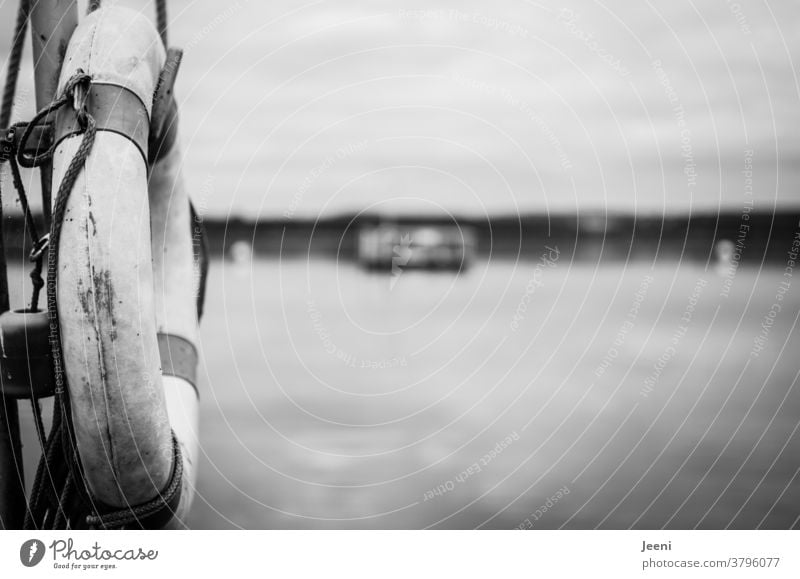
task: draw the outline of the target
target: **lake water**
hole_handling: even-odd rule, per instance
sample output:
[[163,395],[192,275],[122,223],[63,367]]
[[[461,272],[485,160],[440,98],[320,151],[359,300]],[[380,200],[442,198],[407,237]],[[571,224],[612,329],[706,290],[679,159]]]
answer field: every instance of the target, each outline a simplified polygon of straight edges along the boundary
[[[197,498],[189,523],[193,528],[515,528],[663,528],[787,528],[798,524],[800,489],[796,483],[800,402],[797,323],[800,301],[796,290],[786,293],[761,350],[752,350],[780,286],[782,270],[739,269],[731,283],[717,273],[687,264],[595,266],[587,263],[479,263],[464,275],[402,271],[396,276],[365,273],[350,263],[249,260],[213,261],[202,331],[202,451]],[[31,456],[36,446],[29,428],[26,435]],[[23,407],[21,419],[29,424],[30,411]]]
[[[213,263],[203,331],[202,438],[203,453],[196,504],[190,523],[197,528],[507,528],[529,523],[536,528],[654,528],[787,527],[798,524],[800,490],[796,484],[800,395],[796,387],[800,300],[796,290],[788,292],[761,351],[752,349],[782,281],[781,270],[739,269],[731,284],[717,273],[689,265],[624,265],[596,268],[589,264],[481,263],[464,275],[403,272],[397,276],[364,273],[350,263],[261,261]],[[560,488],[562,496],[544,513],[540,512]]]

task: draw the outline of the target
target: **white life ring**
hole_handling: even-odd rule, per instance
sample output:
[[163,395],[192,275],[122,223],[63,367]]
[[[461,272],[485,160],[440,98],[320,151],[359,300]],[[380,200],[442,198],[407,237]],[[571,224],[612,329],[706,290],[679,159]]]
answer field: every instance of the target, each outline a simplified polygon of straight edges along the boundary
[[[59,92],[79,68],[91,76],[92,84],[140,101],[138,115],[126,107],[117,123],[128,123],[130,132],[98,129],[92,151],[71,192],[62,224],[58,262],[58,310],[64,366],[71,403],[73,429],[84,477],[92,499],[109,508],[129,508],[155,500],[171,481],[176,470],[182,471],[181,492],[170,526],[179,526],[186,516],[193,497],[197,457],[198,397],[196,387],[198,325],[193,280],[193,250],[189,199],[181,171],[181,155],[177,143],[148,170],[146,154],[136,136],[148,129],[154,93],[167,54],[150,20],[133,10],[110,6],[91,13],[79,24],[69,43],[59,82]],[[80,135],[61,135],[53,156],[53,186],[56,191],[80,142]]]

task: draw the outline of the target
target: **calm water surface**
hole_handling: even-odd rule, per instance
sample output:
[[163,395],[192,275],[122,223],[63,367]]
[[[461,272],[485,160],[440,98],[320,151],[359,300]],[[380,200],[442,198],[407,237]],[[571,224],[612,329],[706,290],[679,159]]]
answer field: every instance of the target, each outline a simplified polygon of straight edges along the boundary
[[780,270],[740,269],[728,293],[719,274],[689,265],[595,267],[557,262],[553,267],[507,263],[479,264],[465,275],[402,272],[400,276],[366,274],[352,265],[325,261],[256,261],[251,264],[214,263],[203,335],[202,466],[191,524],[199,528],[510,528],[528,522],[536,528],[787,527],[797,524],[799,491],[796,484],[800,395],[796,387],[798,338],[795,324],[800,306],[797,291],[788,293],[762,351],[750,354],[782,279]]

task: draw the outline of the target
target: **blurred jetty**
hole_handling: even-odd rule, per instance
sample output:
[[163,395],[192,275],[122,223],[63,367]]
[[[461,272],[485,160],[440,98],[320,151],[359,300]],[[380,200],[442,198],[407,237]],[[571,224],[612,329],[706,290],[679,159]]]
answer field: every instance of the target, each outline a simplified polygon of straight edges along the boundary
[[475,235],[471,227],[460,227],[456,225],[430,225],[382,223],[376,225],[368,224],[359,228],[357,248],[357,260],[365,269],[382,270],[402,268],[415,269],[437,269],[462,270],[468,267],[474,256],[475,248]]

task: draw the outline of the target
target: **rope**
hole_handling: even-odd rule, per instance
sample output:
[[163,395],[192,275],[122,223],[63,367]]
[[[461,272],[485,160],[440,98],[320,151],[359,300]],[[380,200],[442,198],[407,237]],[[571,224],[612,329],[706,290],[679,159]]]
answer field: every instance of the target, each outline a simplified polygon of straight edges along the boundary
[[[52,508],[64,510],[57,490],[65,486],[70,477],[63,455],[62,444],[62,412],[57,411],[57,406],[54,412],[50,435],[47,440],[45,448],[37,469],[30,495],[29,508],[24,524],[24,529],[41,529],[48,528],[55,529]],[[49,480],[49,485],[44,484]]]
[[[62,428],[60,433],[51,433],[61,437],[62,450],[69,466],[69,475],[65,484],[65,491],[71,479],[84,480],[81,474],[72,429],[69,399],[63,363],[63,352],[58,314],[57,293],[58,258],[59,253],[60,235],[68,200],[78,177],[84,166],[94,144],[96,128],[94,118],[84,109],[76,111],[79,124],[84,131],[80,144],[69,164],[58,190],[54,207],[50,235],[51,244],[48,254],[47,303],[50,325],[51,356],[55,381],[56,408],[62,415],[61,420]],[[71,94],[72,87],[78,86],[79,82],[90,81],[89,76],[78,73],[67,85],[69,92],[65,91],[65,95]],[[59,500],[59,508],[64,508],[65,496],[63,492]]]
[[48,117],[62,107],[71,103],[73,92],[78,85],[87,83],[92,78],[82,71],[77,73],[67,81],[60,97],[56,99],[36,113],[32,119],[24,127],[17,156],[20,166],[27,168],[33,168],[51,160],[54,152],[55,144],[41,154],[37,148],[35,153],[29,155],[25,152],[27,143],[36,127],[47,123]]
[[[8,127],[13,110],[14,99],[26,33],[29,17],[29,0],[20,0],[18,7],[16,24],[11,48],[0,110],[0,128]],[[5,247],[2,237],[2,225],[4,218],[2,208],[2,191],[0,191],[0,311],[5,311],[9,309],[8,285],[6,271]]]
[[[30,13],[29,0],[20,0],[18,7],[14,33],[0,108],[0,128],[9,126],[14,106],[14,101]],[[34,240],[34,248],[39,242],[37,230],[24,190],[15,155],[10,155],[8,159],[11,166],[14,185],[18,192],[26,220],[26,226]],[[42,258],[40,254],[31,273],[33,292],[31,303],[31,311],[37,311],[39,294],[44,282],[41,275],[42,267]],[[9,309],[4,246],[0,238],[0,277],[0,307],[4,311]],[[30,399],[36,427],[37,436],[44,456],[46,445],[44,424],[38,400]],[[3,233],[2,194],[0,190],[0,237]],[[15,136],[17,128],[13,128],[3,137],[7,140]],[[32,506],[28,503],[25,516],[26,522],[32,515]],[[42,475],[39,487],[41,487]]]
[[182,490],[183,468],[183,460],[178,442],[173,433],[173,472],[167,487],[152,500],[144,504],[126,509],[121,509],[102,515],[90,515],[86,517],[87,524],[93,529],[119,529],[126,528],[135,523],[142,524],[145,519],[162,513],[166,507],[172,513],[172,503],[178,500]]
[[[6,137],[6,142],[16,148],[15,153],[8,158],[11,168],[13,181],[25,218],[25,226],[30,235],[33,247],[31,252],[30,259],[35,265],[30,275],[33,288],[30,308],[33,312],[38,311],[39,296],[45,282],[42,277],[43,261],[43,253],[49,242],[49,237],[40,237],[36,223],[31,210],[19,169],[20,165],[26,168],[37,167],[51,160],[54,146],[41,154],[37,148],[34,153],[29,155],[25,153],[25,146],[35,128],[44,124],[49,116],[63,106],[69,104],[73,93],[77,86],[90,80],[89,76],[80,72],[68,81],[61,96],[38,112],[29,123],[17,123],[10,128]],[[15,133],[22,129],[22,135],[18,142],[15,137]]]
[[[27,197],[17,161],[17,155],[11,155],[8,160],[11,168],[12,178],[25,219],[25,228],[29,233],[32,244],[31,260],[35,265],[30,274],[33,289],[29,311],[34,312],[38,311],[38,304],[40,292],[45,283],[42,277],[43,259],[43,250],[46,246],[46,238],[41,238],[32,212]],[[25,123],[16,123],[10,130],[15,131],[23,127]]]
[[17,191],[26,222],[26,226],[28,230],[33,243],[37,243],[40,239],[34,217],[30,210],[29,203],[27,198],[16,158],[13,155],[9,160],[12,172],[13,183]]
[[156,10],[157,28],[163,44],[166,49],[168,46],[168,21],[166,0],[156,0]]
[[[56,481],[63,478],[55,470],[59,464],[65,465],[56,461],[56,457],[60,446],[60,438],[53,435],[60,431],[60,414],[54,411],[50,435],[46,441],[33,483],[29,500],[29,508],[23,525],[23,529],[47,528],[48,524],[49,506],[57,504],[58,499],[56,495],[58,486]],[[49,486],[44,485],[49,480]]]
[[[55,384],[55,400],[53,422],[39,465],[31,493],[29,513],[25,521],[25,528],[64,528],[73,525],[74,514],[64,507],[75,501],[77,491],[86,498],[88,494],[84,485],[76,485],[75,481],[83,481],[77,456],[71,424],[68,393],[63,365],[63,355],[57,306],[58,251],[61,229],[68,200],[78,176],[83,169],[94,143],[96,125],[92,116],[81,106],[76,112],[79,126],[84,130],[80,145],[70,162],[57,192],[50,235],[51,244],[48,255],[47,303],[49,318],[51,355]],[[61,97],[37,114],[35,118],[39,118],[71,101],[75,88],[90,83],[90,77],[79,70],[67,83]],[[49,488],[44,487],[46,478],[50,483]]]
[[29,0],[20,0],[18,8],[17,17],[13,41],[11,50],[2,100],[2,105],[0,105],[0,127],[8,127],[10,122],[19,71],[24,47],[24,43],[29,17]]

